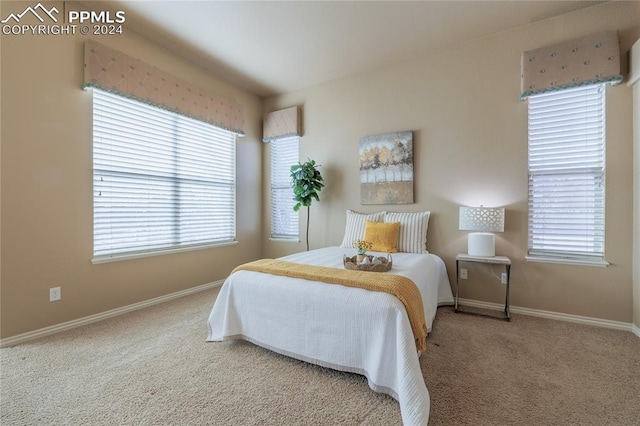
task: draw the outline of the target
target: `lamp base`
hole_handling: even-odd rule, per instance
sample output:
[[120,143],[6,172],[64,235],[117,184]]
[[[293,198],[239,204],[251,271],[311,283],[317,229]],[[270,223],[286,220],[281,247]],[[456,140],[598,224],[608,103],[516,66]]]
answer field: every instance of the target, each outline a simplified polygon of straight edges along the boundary
[[494,234],[490,233],[486,233],[468,233],[468,254],[472,256],[493,257],[495,256],[495,238]]

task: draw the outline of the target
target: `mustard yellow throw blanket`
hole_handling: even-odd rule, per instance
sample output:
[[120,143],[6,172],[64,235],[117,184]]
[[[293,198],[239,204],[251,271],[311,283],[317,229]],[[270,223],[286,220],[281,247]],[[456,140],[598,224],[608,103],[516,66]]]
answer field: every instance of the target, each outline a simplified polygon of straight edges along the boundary
[[386,292],[395,296],[404,304],[414,336],[417,350],[422,353],[426,348],[427,329],[424,314],[423,304],[420,291],[412,280],[406,277],[392,274],[350,270],[296,263],[273,259],[262,259],[238,266],[231,272],[233,273],[239,270],[247,270],[329,283],[361,288],[369,290]]

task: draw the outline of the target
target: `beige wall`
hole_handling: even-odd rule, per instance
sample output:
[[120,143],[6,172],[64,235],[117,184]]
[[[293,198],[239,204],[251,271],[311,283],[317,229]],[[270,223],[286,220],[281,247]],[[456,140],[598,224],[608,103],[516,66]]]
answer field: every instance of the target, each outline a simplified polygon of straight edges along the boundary
[[638,333],[640,333],[640,39],[632,46],[629,83],[633,88],[633,123],[634,127],[633,160],[634,176],[633,239],[633,306],[634,318],[633,322],[636,328]]
[[[612,264],[608,268],[532,263],[524,261],[527,247],[527,104],[518,100],[520,89],[520,56],[523,51],[577,37],[600,30],[618,29],[623,59],[640,30],[640,2],[615,2],[595,6],[428,54],[418,55],[412,60],[269,99],[265,102],[265,111],[296,105],[303,105],[305,133],[301,140],[300,159],[309,157],[321,164],[326,186],[321,195],[321,202],[312,206],[311,248],[340,244],[344,230],[346,209],[370,212],[384,209],[402,211],[430,210],[432,214],[428,234],[428,249],[444,258],[451,279],[455,278],[455,254],[466,251],[466,233],[457,230],[458,205],[506,206],[506,230],[497,236],[496,253],[513,257],[511,304],[516,306],[625,322],[632,322],[632,211],[629,201],[632,197],[632,89],[625,84],[607,88],[607,193],[606,259]],[[415,204],[402,206],[361,206],[359,200],[358,165],[358,141],[362,136],[401,130],[414,130]],[[470,267],[469,282],[460,297],[502,304],[504,289],[491,278],[486,267]],[[264,256],[272,257],[304,249],[304,240],[298,245],[268,241],[269,226],[264,226]],[[264,199],[264,218],[268,225],[268,199]],[[306,222],[306,215],[301,214],[301,236]],[[263,167],[268,168],[268,148],[263,159]],[[269,190],[266,178],[262,189]]]
[[[247,136],[238,140],[237,221],[238,245],[96,265],[92,265],[92,95],[80,89],[83,76],[83,37],[70,35],[2,36],[1,69],[2,108],[1,123],[1,187],[2,193],[1,216],[1,338],[12,336],[222,279],[238,264],[261,257],[261,217],[259,213],[262,197],[260,190],[261,168],[260,118],[262,113],[262,100],[256,96],[226,83],[200,68],[186,62],[159,46],[138,36],[125,23],[125,35],[97,37],[98,41],[137,57],[223,96],[235,99],[244,106]],[[20,11],[32,3],[2,2],[1,16]],[[62,301],[49,303],[49,287],[62,286]],[[67,2],[67,10],[74,4]]]
[[[640,81],[634,85],[634,105],[633,109],[634,113],[634,205],[634,214],[633,218],[634,228],[634,238],[633,261],[634,266],[633,277],[633,288],[634,324],[640,331]],[[639,60],[637,65],[640,66]]]

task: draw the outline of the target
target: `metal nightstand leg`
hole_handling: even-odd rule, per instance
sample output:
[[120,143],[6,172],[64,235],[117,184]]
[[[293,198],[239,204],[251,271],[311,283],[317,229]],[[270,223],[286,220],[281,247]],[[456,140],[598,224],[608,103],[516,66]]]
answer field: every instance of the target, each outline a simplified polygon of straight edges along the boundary
[[511,265],[505,265],[507,277],[506,288],[505,312],[506,317],[505,319],[510,322],[509,302],[510,280],[510,273]]
[[454,312],[458,313],[458,308],[459,288],[459,262],[460,261],[456,260],[456,286],[455,303]]

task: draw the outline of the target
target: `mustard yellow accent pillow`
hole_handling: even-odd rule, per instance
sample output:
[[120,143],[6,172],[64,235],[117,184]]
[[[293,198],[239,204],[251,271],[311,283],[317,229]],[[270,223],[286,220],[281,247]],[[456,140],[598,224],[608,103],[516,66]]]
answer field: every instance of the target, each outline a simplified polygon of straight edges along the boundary
[[397,246],[400,222],[387,223],[379,222],[366,221],[365,230],[365,240],[370,242],[374,245],[371,250],[380,252],[395,253],[397,252]]

